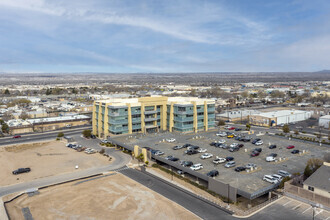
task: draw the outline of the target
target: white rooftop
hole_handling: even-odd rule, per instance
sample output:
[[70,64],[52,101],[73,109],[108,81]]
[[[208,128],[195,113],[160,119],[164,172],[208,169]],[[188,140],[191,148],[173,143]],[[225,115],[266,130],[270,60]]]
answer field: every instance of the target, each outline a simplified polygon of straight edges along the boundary
[[30,119],[25,120],[29,122],[32,124],[37,123],[54,122],[63,121],[72,120],[87,119],[91,118],[85,115],[75,115],[71,116],[67,116],[55,117],[44,118]]
[[281,110],[281,111],[265,112],[266,113],[255,114],[263,117],[267,117],[269,118],[285,116],[295,114],[302,114],[307,113],[307,111],[297,110]]

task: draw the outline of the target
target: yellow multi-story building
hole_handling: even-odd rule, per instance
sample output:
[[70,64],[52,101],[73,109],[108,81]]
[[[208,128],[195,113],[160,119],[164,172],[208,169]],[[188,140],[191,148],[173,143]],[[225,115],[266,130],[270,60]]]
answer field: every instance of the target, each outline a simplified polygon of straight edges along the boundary
[[95,101],[93,107],[93,118],[92,122],[93,126],[93,134],[97,135],[100,137],[106,137],[112,134],[118,135],[121,134],[130,134],[139,132],[144,133],[151,133],[161,131],[167,131],[190,132],[205,131],[215,126],[215,101],[210,99],[202,99],[194,97],[175,97],[151,96],[151,97],[116,99],[99,100]]

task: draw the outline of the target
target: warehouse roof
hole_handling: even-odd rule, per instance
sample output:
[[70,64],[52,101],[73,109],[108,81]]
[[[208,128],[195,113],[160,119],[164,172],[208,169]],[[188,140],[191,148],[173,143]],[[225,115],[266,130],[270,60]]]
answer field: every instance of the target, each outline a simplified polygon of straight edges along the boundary
[[330,119],[330,115],[323,115],[325,116],[321,116],[320,119]]
[[255,114],[263,117],[267,117],[269,118],[285,116],[295,114],[303,114],[308,112],[309,111],[293,110],[281,110],[281,111],[265,112],[266,113]]
[[33,124],[38,123],[55,122],[63,121],[76,120],[80,120],[89,119],[91,118],[85,115],[74,115],[70,116],[56,117],[43,118],[31,119],[29,119],[25,120]]

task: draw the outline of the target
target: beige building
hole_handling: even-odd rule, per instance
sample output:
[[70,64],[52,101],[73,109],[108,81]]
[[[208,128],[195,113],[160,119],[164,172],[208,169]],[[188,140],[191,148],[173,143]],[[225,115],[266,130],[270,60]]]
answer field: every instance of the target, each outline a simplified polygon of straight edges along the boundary
[[307,179],[304,181],[303,188],[310,191],[314,192],[314,193],[325,197],[330,198],[330,163],[325,163]]

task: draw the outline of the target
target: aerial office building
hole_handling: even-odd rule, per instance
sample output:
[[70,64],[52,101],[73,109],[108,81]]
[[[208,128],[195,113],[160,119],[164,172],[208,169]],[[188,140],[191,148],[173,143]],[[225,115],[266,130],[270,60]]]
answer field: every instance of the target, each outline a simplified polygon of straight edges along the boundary
[[119,135],[119,134],[146,133],[152,133],[162,131],[191,132],[206,131],[215,126],[215,101],[208,99],[202,99],[194,97],[176,97],[152,96],[151,97],[133,98],[116,99],[98,100],[94,102],[93,111],[93,118],[92,122],[93,126],[93,133],[101,137],[106,137],[112,134]]

